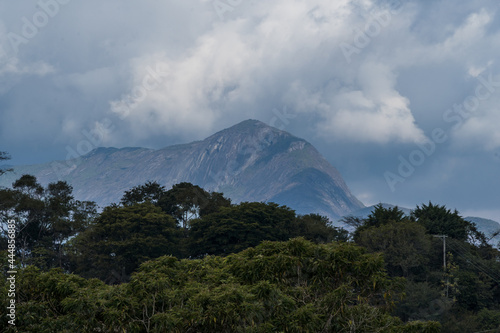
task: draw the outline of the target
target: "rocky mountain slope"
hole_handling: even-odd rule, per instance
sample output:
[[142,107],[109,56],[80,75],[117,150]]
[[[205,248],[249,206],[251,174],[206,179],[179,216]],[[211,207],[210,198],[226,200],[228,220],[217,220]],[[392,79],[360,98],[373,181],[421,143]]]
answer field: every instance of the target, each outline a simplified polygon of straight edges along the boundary
[[81,200],[93,200],[102,206],[119,201],[124,191],[148,181],[156,181],[169,188],[174,184],[181,182],[190,182],[208,190],[222,192],[234,202],[249,201],[270,201],[289,206],[299,213],[309,213],[313,212],[328,216],[333,219],[350,213],[365,206],[353,196],[339,173],[311,144],[304,140],[255,120],[247,120],[215,134],[202,141],[172,146],[157,150],[142,148],[99,148],[78,159],[31,166],[15,166],[15,172],[0,177],[0,186],[8,186],[21,175],[27,173],[35,175],[42,184],[62,180],[68,181],[74,188],[75,196]]

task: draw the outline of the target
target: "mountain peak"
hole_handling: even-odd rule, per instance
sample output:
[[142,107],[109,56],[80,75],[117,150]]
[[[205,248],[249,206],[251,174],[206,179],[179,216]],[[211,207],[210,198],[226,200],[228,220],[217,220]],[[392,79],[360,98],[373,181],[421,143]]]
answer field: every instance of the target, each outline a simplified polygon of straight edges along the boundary
[[269,126],[261,121],[254,119],[248,119],[234,125],[231,127],[230,128],[236,127],[240,127],[257,126]]
[[159,150],[140,148],[100,148],[89,154],[77,165],[62,172],[55,171],[50,164],[28,167],[16,167],[15,171],[19,174],[29,173],[35,175],[42,184],[62,180],[68,181],[75,190],[75,197],[81,200],[92,200],[102,206],[119,201],[124,191],[148,181],[156,181],[168,188],[173,185],[182,182],[190,182],[208,190],[222,192],[236,203],[244,201],[257,201],[274,202],[291,207],[300,214],[317,213],[333,218],[341,216],[364,207],[350,192],[339,173],[313,146],[303,139],[254,119],[249,119],[221,131],[201,141],[166,147]]
[[260,131],[264,129],[269,131],[270,130],[277,132],[284,132],[267,124],[261,121],[253,119],[248,119],[234,125],[228,128],[222,130],[214,134],[215,135],[222,133],[235,133],[233,132],[244,134],[254,133]]

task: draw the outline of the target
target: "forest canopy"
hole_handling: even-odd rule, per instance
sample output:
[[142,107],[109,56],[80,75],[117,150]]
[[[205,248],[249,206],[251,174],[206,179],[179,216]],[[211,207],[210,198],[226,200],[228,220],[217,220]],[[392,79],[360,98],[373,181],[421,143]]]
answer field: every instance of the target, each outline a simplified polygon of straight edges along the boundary
[[[457,212],[432,203],[419,205],[407,216],[398,207],[386,208],[379,204],[367,218],[347,217],[342,222],[351,228],[352,233],[334,224],[327,218],[317,214],[299,215],[291,208],[273,203],[245,202],[234,204],[221,193],[208,191],[189,183],[179,183],[168,189],[155,182],[149,182],[126,191],[120,203],[99,209],[93,202],[75,200],[69,183],[61,181],[42,186],[34,176],[23,175],[9,188],[0,189],[1,242],[3,250],[7,248],[6,220],[16,221],[17,309],[16,328],[8,325],[6,315],[0,322],[1,331],[72,332],[123,331],[140,332],[471,332],[500,328],[500,253],[473,224],[464,220]],[[3,266],[2,293],[7,293],[7,254],[5,250],[1,257]],[[2,298],[2,309],[7,307],[7,298]]]

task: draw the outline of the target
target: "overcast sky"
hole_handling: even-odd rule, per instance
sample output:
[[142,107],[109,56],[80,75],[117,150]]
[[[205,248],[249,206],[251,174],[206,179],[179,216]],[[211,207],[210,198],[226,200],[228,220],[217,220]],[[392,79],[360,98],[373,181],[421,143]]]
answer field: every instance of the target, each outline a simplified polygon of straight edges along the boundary
[[172,144],[200,140],[217,131],[249,118],[261,120],[310,141],[339,170],[355,195],[367,205],[385,202],[411,207],[430,201],[458,209],[463,215],[474,215],[500,220],[500,3],[496,0],[457,1],[453,0],[386,1],[364,0],[288,0],[262,1],[240,0],[66,0],[14,1],[0,0],[0,151],[9,151],[13,164],[33,164],[59,159],[100,146],[161,148]]

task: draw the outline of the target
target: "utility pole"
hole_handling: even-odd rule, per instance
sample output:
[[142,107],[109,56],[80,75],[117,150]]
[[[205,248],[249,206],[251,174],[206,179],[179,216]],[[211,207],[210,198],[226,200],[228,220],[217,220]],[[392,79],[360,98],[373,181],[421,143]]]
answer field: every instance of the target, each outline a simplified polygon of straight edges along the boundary
[[[446,238],[449,236],[445,235],[433,235],[433,236],[438,238],[442,238],[443,242],[443,268],[445,275],[446,273]],[[448,299],[448,290],[449,288],[448,277],[446,277],[446,296]]]

